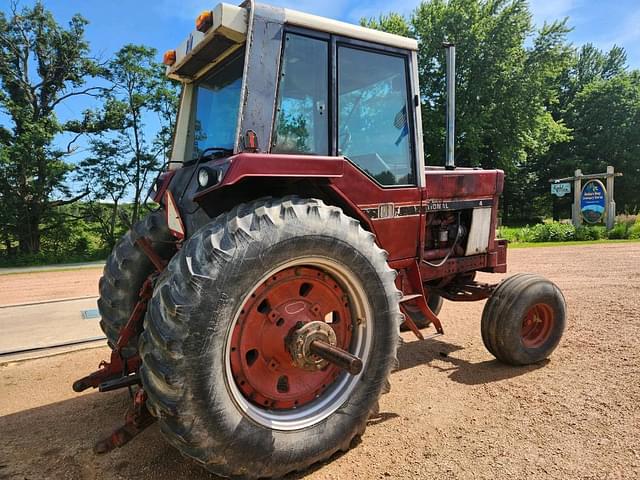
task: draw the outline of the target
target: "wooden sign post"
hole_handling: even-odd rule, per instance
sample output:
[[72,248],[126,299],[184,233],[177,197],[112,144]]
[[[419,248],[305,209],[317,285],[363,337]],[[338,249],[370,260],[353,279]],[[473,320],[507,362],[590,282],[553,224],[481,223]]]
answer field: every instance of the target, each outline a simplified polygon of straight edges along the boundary
[[[573,177],[549,180],[552,185],[552,193],[558,196],[562,196],[566,193],[566,188],[560,188],[557,184],[573,182],[573,189],[574,199],[572,207],[572,223],[577,227],[583,224],[583,220],[589,223],[597,223],[605,217],[607,229],[612,229],[615,223],[616,209],[614,197],[614,178],[623,174],[614,172],[614,166],[608,166],[606,173],[584,175],[580,169],[575,170]],[[606,188],[599,180],[606,179]],[[582,180],[586,180],[584,186]]]

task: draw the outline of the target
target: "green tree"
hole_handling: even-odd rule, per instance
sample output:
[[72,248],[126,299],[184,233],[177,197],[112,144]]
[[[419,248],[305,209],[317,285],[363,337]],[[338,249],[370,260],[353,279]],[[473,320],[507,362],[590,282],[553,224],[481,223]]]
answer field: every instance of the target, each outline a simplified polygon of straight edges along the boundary
[[[84,121],[77,130],[90,129],[101,131],[91,139],[91,155],[81,163],[80,177],[87,179],[93,201],[106,201],[110,206],[89,204],[92,216],[103,226],[102,231],[103,239],[108,246],[113,246],[118,230],[118,208],[123,200],[132,201],[132,221],[137,221],[141,215],[140,208],[154,174],[168,160],[178,103],[177,85],[165,77],[163,66],[155,61],[156,49],[137,45],[125,45],[108,64],[106,76],[113,86],[105,96],[103,109],[99,112],[86,112]],[[95,128],[96,123],[103,128]]]
[[581,168],[584,173],[596,173],[605,171],[607,165],[613,165],[617,171],[622,172],[624,176],[616,180],[616,200],[618,209],[633,212],[640,211],[640,131],[640,70],[629,73],[619,74],[609,79],[600,78],[590,83],[579,92],[568,108],[567,123],[573,131],[573,138],[566,153],[566,164],[574,168]]
[[70,198],[71,192],[64,182],[72,167],[64,160],[67,153],[54,147],[54,138],[66,128],[57,119],[55,110],[69,98],[81,95],[96,95],[102,90],[99,86],[86,87],[85,79],[99,73],[99,67],[89,55],[89,46],[84,37],[84,32],[87,21],[78,15],[73,16],[67,28],[60,26],[42,3],[38,2],[32,7],[18,11],[16,3],[11,4],[9,17],[0,11],[0,108],[10,120],[11,126],[0,126],[0,185],[3,210],[3,240],[8,247],[15,238],[19,243],[19,250],[24,253],[39,252],[41,240],[41,226],[58,206],[74,202],[85,194]]
[[627,55],[624,48],[614,45],[608,53],[596,48],[592,43],[587,43],[574,53],[570,67],[564,73],[561,78],[558,111],[560,115],[564,114],[577,94],[590,83],[599,80],[608,80],[626,72]]
[[88,202],[83,202],[83,209],[84,217],[94,225],[107,250],[112,250],[120,236],[121,228],[118,215],[122,203],[126,201],[129,189],[130,175],[128,162],[117,162],[120,151],[128,149],[122,138],[115,138],[110,141],[96,140],[92,141],[92,155],[81,162],[79,172],[79,179],[84,178],[91,195]]
[[[558,95],[558,102],[549,105],[548,109],[556,120],[565,124],[572,132],[568,141],[554,143],[547,152],[536,156],[528,164],[524,172],[516,172],[520,175],[528,175],[531,181],[522,189],[520,196],[523,216],[530,217],[534,214],[541,216],[548,215],[551,211],[554,200],[549,193],[548,179],[571,176],[576,168],[582,168],[585,173],[593,173],[604,171],[600,166],[592,170],[587,152],[582,150],[582,146],[575,141],[573,129],[575,128],[574,111],[576,98],[583,90],[594,82],[606,82],[626,73],[626,52],[622,47],[615,46],[607,52],[597,49],[591,44],[586,44],[573,52],[570,63],[561,76],[557,87]],[[555,200],[554,218],[562,212],[565,217],[570,216],[571,196]],[[618,193],[624,195],[626,179],[624,182],[617,182],[621,188]],[[609,114],[608,107],[601,105],[605,109],[599,112],[600,117]]]
[[400,15],[393,14],[374,20],[362,20],[365,25],[413,37],[419,40],[419,70],[423,115],[426,164],[442,164],[444,157],[446,89],[444,40],[455,43],[457,52],[456,93],[456,164],[463,165],[503,168],[507,174],[505,197],[506,210],[511,211],[517,204],[522,181],[537,181],[536,175],[515,175],[526,170],[527,164],[543,154],[555,143],[569,140],[569,131],[562,121],[552,117],[550,106],[558,103],[559,79],[570,63],[572,50],[565,40],[568,29],[564,21],[547,24],[535,32],[526,0],[434,0],[421,3],[403,25]]

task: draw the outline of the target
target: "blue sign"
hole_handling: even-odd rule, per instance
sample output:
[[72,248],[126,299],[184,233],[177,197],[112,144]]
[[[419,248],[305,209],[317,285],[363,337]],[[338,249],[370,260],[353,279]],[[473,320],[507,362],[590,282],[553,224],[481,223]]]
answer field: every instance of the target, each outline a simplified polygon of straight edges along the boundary
[[604,186],[600,180],[590,180],[583,185],[580,201],[580,207],[582,216],[585,222],[593,224],[601,221],[604,217],[606,205],[606,191]]

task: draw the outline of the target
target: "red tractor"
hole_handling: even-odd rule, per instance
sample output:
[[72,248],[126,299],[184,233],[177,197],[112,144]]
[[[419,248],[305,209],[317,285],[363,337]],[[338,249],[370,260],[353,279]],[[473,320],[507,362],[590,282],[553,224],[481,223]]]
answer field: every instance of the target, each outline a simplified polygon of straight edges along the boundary
[[[111,253],[100,282],[101,325],[113,350],[110,361],[73,385],[76,392],[92,387],[105,391],[130,386],[135,398],[124,425],[95,447],[101,453],[123,444],[155,419],[168,442],[218,476],[275,477],[307,467],[351,446],[377,408],[379,396],[388,390],[402,325],[422,339],[421,329],[431,324],[442,334],[438,313],[443,301],[487,301],[481,321],[482,339],[488,350],[502,362],[519,366],[546,359],[558,344],[565,328],[566,306],[557,286],[536,275],[520,273],[494,286],[474,281],[475,271],[506,273],[506,242],[495,238],[499,198],[505,177],[502,171],[454,167],[451,147],[444,167],[424,167],[416,40],[250,1],[240,6],[221,4],[197,17],[196,28],[182,46],[165,54],[168,76],[184,83],[171,162],[154,184],[153,197],[161,208],[133,226]],[[449,110],[453,112],[453,76],[449,76]],[[453,140],[453,114],[448,117],[449,145]],[[446,46],[453,61],[453,45]]]

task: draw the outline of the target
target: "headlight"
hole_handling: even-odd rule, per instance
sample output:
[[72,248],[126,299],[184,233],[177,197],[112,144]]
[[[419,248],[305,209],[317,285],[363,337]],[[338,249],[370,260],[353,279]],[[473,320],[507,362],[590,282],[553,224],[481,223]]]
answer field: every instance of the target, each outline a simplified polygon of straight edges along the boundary
[[209,169],[205,168],[200,168],[198,172],[198,183],[201,188],[205,188],[209,185],[210,177],[211,179]]
[[211,187],[217,185],[222,180],[223,174],[223,169],[216,167],[203,166],[198,170],[197,174],[197,178],[198,184],[200,189]]

